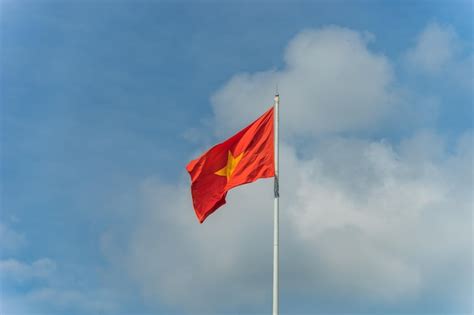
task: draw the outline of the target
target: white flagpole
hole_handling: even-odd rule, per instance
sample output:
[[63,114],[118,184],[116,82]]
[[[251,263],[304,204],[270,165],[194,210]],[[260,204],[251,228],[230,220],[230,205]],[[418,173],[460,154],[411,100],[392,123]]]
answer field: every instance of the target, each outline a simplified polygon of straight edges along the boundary
[[279,315],[279,269],[278,265],[279,259],[279,96],[278,91],[274,99],[275,103],[274,104],[274,164],[275,168],[274,187],[274,237],[273,260],[273,315]]

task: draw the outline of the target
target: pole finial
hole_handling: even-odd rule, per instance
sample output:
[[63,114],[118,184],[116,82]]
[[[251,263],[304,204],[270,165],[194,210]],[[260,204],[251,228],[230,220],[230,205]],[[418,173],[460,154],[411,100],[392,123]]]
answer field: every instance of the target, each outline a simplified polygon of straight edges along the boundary
[[279,96],[278,85],[278,83],[276,83],[275,90],[275,96]]

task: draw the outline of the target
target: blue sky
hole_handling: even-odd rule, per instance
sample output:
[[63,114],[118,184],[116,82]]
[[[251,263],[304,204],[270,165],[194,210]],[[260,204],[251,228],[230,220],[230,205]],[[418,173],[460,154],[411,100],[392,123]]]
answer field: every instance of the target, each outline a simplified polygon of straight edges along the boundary
[[188,179],[184,166],[208,146],[231,135],[263,112],[272,102],[275,83],[279,84],[282,100],[283,156],[282,211],[286,211],[282,224],[282,311],[289,314],[363,313],[378,314],[466,314],[472,312],[472,190],[473,186],[472,135],[473,6],[470,1],[295,1],[291,2],[211,1],[2,1],[0,5],[1,170],[0,247],[1,311],[7,314],[175,314],[269,313],[271,303],[271,182],[264,181],[238,189],[229,196],[229,203],[202,226],[196,222],[189,198]]

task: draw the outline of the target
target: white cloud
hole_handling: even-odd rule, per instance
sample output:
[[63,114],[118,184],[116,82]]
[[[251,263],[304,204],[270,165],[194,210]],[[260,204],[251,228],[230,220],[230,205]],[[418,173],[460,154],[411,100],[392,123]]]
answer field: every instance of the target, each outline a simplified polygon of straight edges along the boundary
[[[20,259],[9,257],[11,258],[0,259],[0,313],[9,315],[32,314],[45,314],[69,312],[69,311],[91,313],[117,313],[119,302],[125,299],[118,296],[114,290],[101,287],[97,288],[84,287],[82,281],[75,275],[60,273],[56,261],[49,258],[40,258],[30,263]],[[25,237],[3,226],[3,235],[10,236],[7,245],[16,244],[18,238],[22,243],[26,242]]]
[[338,27],[328,27],[320,30],[309,30],[301,32],[288,45],[285,55],[285,67],[280,71],[274,70],[251,74],[239,74],[235,76],[213,96],[212,100],[218,132],[227,134],[240,128],[249,122],[249,117],[256,117],[271,105],[272,98],[277,83],[280,87],[282,98],[281,112],[285,119],[281,122],[286,135],[301,135],[364,130],[371,129],[392,110],[394,103],[394,95],[390,88],[393,79],[392,68],[388,60],[384,56],[369,50],[367,46],[373,36]]
[[[282,258],[281,282],[283,290],[293,292],[299,290],[327,297],[338,296],[347,303],[363,300],[380,303],[401,303],[426,293],[428,282],[444,287],[442,299],[459,297],[465,310],[469,307],[469,292],[471,285],[468,277],[461,277],[470,273],[472,189],[472,148],[463,143],[453,155],[443,149],[443,140],[426,131],[405,141],[397,148],[385,142],[335,138],[320,142],[307,159],[301,159],[287,144],[282,147],[282,208],[281,212]],[[229,309],[238,304],[253,306],[269,300],[271,291],[272,183],[268,180],[236,189],[229,194],[227,205],[215,213],[202,225],[198,224],[192,209],[187,184],[172,186],[150,179],[142,186],[147,208],[122,256],[108,256],[116,263],[121,261],[150,303],[162,303],[204,312]],[[119,244],[108,243],[105,247],[106,254]],[[428,151],[415,151],[408,147],[425,147]],[[451,269],[449,263],[460,267],[456,270]]]
[[0,273],[2,278],[11,279],[15,281],[20,281],[30,280],[36,278],[48,278],[55,272],[56,268],[56,264],[52,259],[46,258],[39,259],[30,264],[14,259],[10,258],[8,259],[0,260]]
[[410,65],[417,67],[421,70],[428,73],[433,74],[439,73],[452,63],[455,56],[460,49],[460,44],[459,39],[452,27],[441,25],[437,23],[431,23],[419,34],[415,46],[407,52],[407,59]]
[[13,251],[18,249],[25,245],[26,241],[25,240],[25,236],[15,231],[5,224],[4,224],[0,222],[0,250],[5,251]]
[[[320,30],[302,32],[287,46],[284,70],[236,75],[213,96],[216,131],[227,134],[244,126],[251,117],[256,117],[262,112],[278,81],[282,94],[282,130],[288,135],[281,149],[281,286],[283,295],[300,296],[298,301],[337,300],[336,306],[325,306],[330,311],[340,311],[339,306],[353,306],[352,312],[360,305],[409,305],[426,296],[461,312],[471,311],[472,263],[473,150],[472,133],[459,137],[457,146],[446,145],[444,138],[429,130],[422,130],[396,143],[343,136],[345,132],[365,130],[383,124],[395,104],[392,91],[392,69],[387,58],[370,51],[367,46],[370,36],[345,29],[331,27]],[[102,245],[105,256],[127,274],[150,305],[169,305],[179,310],[188,309],[194,313],[226,311],[242,305],[250,312],[262,309],[260,305],[270,305],[272,269],[272,180],[266,180],[234,189],[228,196],[228,204],[209,217],[203,225],[198,224],[192,209],[187,181],[171,185],[152,178],[143,183],[142,190],[145,209],[132,229],[131,237],[123,237],[123,232],[111,230],[103,236]]]
[[[269,239],[261,233],[262,229],[271,227],[271,212],[268,207],[271,203],[271,189],[265,190],[269,183],[261,183],[254,185],[253,193],[257,192],[253,201],[248,200],[242,204],[253,206],[244,208],[239,214],[231,210],[224,213],[217,213],[208,219],[204,225],[199,224],[192,209],[187,185],[170,186],[154,180],[144,182],[143,191],[148,210],[143,214],[142,220],[137,226],[123,256],[112,248],[118,244],[109,243],[104,246],[107,256],[111,251],[116,254],[108,257],[115,262],[124,262],[128,271],[143,290],[143,294],[149,301],[162,302],[189,307],[197,307],[205,311],[207,307],[214,308],[216,301],[225,301],[230,306],[239,304],[243,301],[256,303],[266,296],[266,288],[259,285],[268,273],[267,265],[264,261],[266,254],[270,254],[271,247],[265,248]],[[244,287],[245,282],[255,283],[256,286]],[[209,296],[213,296],[213,302],[207,301]],[[229,203],[235,197],[229,196]],[[266,200],[259,197],[267,195]]]
[[1,299],[0,308],[1,314],[11,315],[34,314],[60,314],[72,312],[76,313],[79,312],[86,314],[108,313],[117,314],[118,308],[120,301],[113,290],[97,289],[78,290],[69,288],[62,288],[43,287],[32,289],[22,294],[2,294]]
[[[472,150],[451,156],[446,154],[439,138],[430,143],[425,142],[426,137],[437,138],[426,133],[405,141],[416,147],[428,148],[427,152],[411,151],[407,152],[406,148],[398,150],[388,143],[334,139],[317,149],[314,159],[305,162],[301,168],[305,170],[300,185],[296,187],[297,195],[288,206],[296,232],[304,240],[313,245],[319,261],[324,261],[319,266],[319,273],[332,276],[328,287],[338,286],[336,291],[352,288],[351,294],[365,294],[378,300],[400,301],[406,298],[412,298],[422,293],[426,282],[438,277],[434,271],[444,264],[438,262],[455,253],[456,258],[464,267],[459,273],[469,274],[471,243],[471,213],[473,199],[469,191],[472,187]],[[465,295],[464,305],[468,305],[469,281],[441,284],[457,291],[461,290]],[[315,283],[320,274],[314,271],[307,274],[315,274]],[[442,240],[436,235],[443,235]],[[390,283],[389,288],[383,283]]]
[[41,288],[29,292],[24,298],[28,305],[36,306],[36,308],[53,310],[56,311],[65,311],[69,310],[80,311],[90,313],[113,313],[117,312],[119,301],[117,301],[117,297],[113,291],[103,289],[83,290],[48,288]]

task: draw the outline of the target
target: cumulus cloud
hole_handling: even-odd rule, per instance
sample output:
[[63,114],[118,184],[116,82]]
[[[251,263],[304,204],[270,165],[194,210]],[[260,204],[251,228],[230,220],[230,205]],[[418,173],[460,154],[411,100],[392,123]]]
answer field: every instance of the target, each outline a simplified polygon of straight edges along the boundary
[[117,300],[117,296],[113,290],[105,289],[82,290],[53,288],[40,288],[27,293],[24,299],[28,305],[37,307],[35,309],[48,309],[50,312],[59,313],[63,311],[79,311],[89,313],[112,313],[117,312],[119,302]]
[[117,313],[119,301],[114,291],[103,289],[95,289],[81,290],[66,288],[40,287],[30,290],[20,295],[16,294],[3,295],[0,305],[0,311],[4,314],[10,315],[31,314],[54,314],[75,313],[92,314]]
[[[299,236],[315,246],[319,261],[323,262],[319,269],[322,274],[333,275],[335,283],[346,289],[352,287],[353,291],[379,300],[384,299],[399,301],[422,293],[425,281],[438,277],[434,271],[439,265],[433,259],[431,250],[435,252],[436,260],[454,255],[463,266],[462,272],[469,274],[471,243],[470,245],[472,197],[469,191],[472,187],[472,151],[459,153],[451,156],[434,140],[432,146],[424,141],[427,135],[417,135],[403,142],[404,149],[382,142],[357,141],[345,139],[333,139],[318,149],[313,159],[305,162],[302,167],[305,171],[301,178],[301,185],[297,187],[296,197],[289,205],[289,212],[293,216],[292,221]],[[466,299],[470,285],[467,281],[463,283],[443,283],[451,288],[464,290]],[[428,152],[406,152],[407,141],[411,146],[429,148]],[[430,133],[429,137],[437,138]]]
[[4,224],[0,222],[0,248],[1,252],[14,251],[20,248],[25,245],[25,236],[15,231],[5,224]]
[[30,280],[36,278],[47,278],[51,276],[56,269],[56,264],[52,259],[46,258],[39,259],[30,264],[14,259],[10,258],[4,260],[0,260],[0,273],[2,276],[2,278],[12,279],[16,281],[21,281]]
[[[363,312],[362,305],[392,310],[390,306],[405,307],[406,313],[416,312],[417,303],[427,311],[437,311],[439,307],[461,313],[471,311],[472,243],[473,138],[471,131],[460,136],[454,146],[433,130],[419,130],[394,143],[383,139],[347,137],[348,132],[366,130],[382,125],[394,106],[392,66],[387,58],[368,49],[372,35],[335,27],[307,31],[295,36],[286,49],[284,69],[235,76],[212,97],[217,133],[227,134],[240,128],[263,111],[278,81],[286,106],[282,106],[281,123],[285,136],[281,151],[281,292],[301,306],[316,299],[319,311],[338,312]],[[170,185],[157,178],[150,178],[143,182],[141,190],[144,207],[129,236],[113,229],[104,234],[101,242],[104,255],[128,275],[150,305],[168,305],[182,311],[213,313],[232,310],[239,306],[249,313],[268,311],[261,305],[271,305],[273,192],[271,180],[262,180],[250,185],[239,187],[230,192],[225,206],[199,225],[193,212],[187,179]],[[426,306],[426,299],[432,301],[431,306]]]
[[328,27],[320,30],[307,30],[300,33],[289,43],[285,53],[285,67],[281,70],[273,70],[251,74],[242,73],[236,75],[211,98],[219,133],[238,129],[248,121],[249,117],[257,117],[272,100],[269,96],[273,94],[278,83],[282,96],[282,127],[286,135],[302,135],[367,130],[374,127],[393,109],[395,98],[391,85],[393,78],[392,66],[385,56],[369,50],[368,45],[374,36],[339,27]]
[[[13,257],[0,259],[0,313],[9,315],[30,314],[54,314],[68,312],[101,313],[110,313],[117,312],[119,299],[115,291],[104,287],[96,288],[85,287],[77,280],[77,276],[61,273],[58,263],[53,259],[45,257],[29,262]],[[22,244],[26,243],[26,237],[4,225],[0,225],[2,235],[7,236],[2,248],[16,249]],[[74,283],[70,283],[72,278]]]
[[411,72],[424,74],[436,78],[442,79],[444,84],[448,84],[454,87],[461,87],[463,92],[466,91],[472,95],[472,91],[474,62],[474,54],[470,46],[462,40],[451,26],[437,23],[431,23],[419,34],[414,46],[409,49],[405,56],[405,60]]
[[[142,293],[151,301],[183,306],[194,311],[198,309],[205,312],[215,311],[215,304],[225,303],[230,307],[240,305],[244,300],[246,304],[260,303],[267,293],[266,287],[260,285],[271,273],[271,266],[265,261],[271,253],[270,240],[270,235],[260,233],[266,228],[270,232],[271,220],[271,202],[272,189],[267,189],[269,182],[262,182],[253,186],[251,201],[237,201],[244,206],[240,209],[227,211],[226,216],[218,212],[206,221],[208,228],[204,229],[197,221],[190,205],[189,190],[185,183],[178,186],[168,185],[156,179],[150,179],[144,183],[142,188],[146,209],[128,244],[127,250],[121,252],[112,250],[115,245],[110,238],[105,241],[104,250],[109,258],[116,262],[125,262],[125,267],[142,289]],[[234,197],[230,196],[229,202],[233,202]],[[246,283],[255,283],[247,288]]]
[[[385,142],[336,138],[321,142],[307,159],[299,158],[294,149],[287,145],[282,148],[281,218],[282,236],[281,287],[288,292],[303,291],[306,296],[344,299],[347,305],[363,300],[373,303],[399,303],[427,294],[429,282],[443,288],[440,298],[459,299],[464,311],[469,309],[470,280],[461,276],[470,274],[472,185],[472,149],[465,144],[472,140],[467,134],[453,154],[447,153],[440,138],[435,134],[424,131],[395,146]],[[204,225],[198,225],[192,211],[187,184],[168,185],[151,178],[142,187],[147,209],[131,238],[123,257],[113,257],[115,262],[121,261],[148,300],[204,312],[224,310],[243,304],[249,308],[270,301],[272,233],[272,182],[267,180],[239,188],[229,194],[228,204],[209,218]],[[429,148],[426,153],[408,149],[412,146]],[[105,253],[115,244],[109,243],[105,247]],[[433,141],[424,141],[429,136]]]
[[453,62],[455,56],[461,48],[459,39],[453,28],[448,26],[443,26],[437,23],[431,23],[419,34],[415,46],[409,50],[406,56],[410,65],[417,67],[421,70],[431,74],[436,74],[440,72]]

